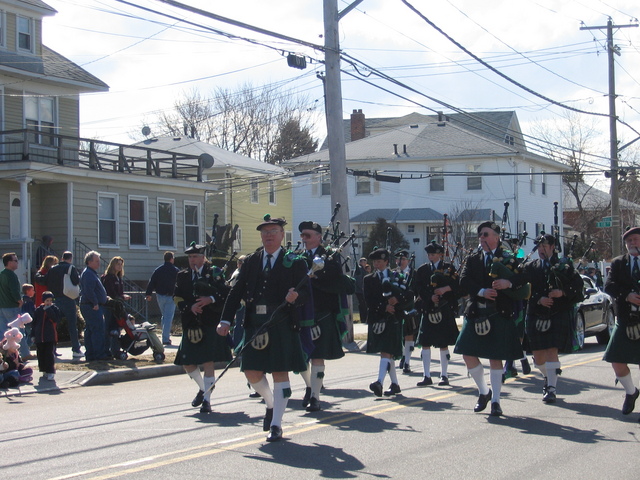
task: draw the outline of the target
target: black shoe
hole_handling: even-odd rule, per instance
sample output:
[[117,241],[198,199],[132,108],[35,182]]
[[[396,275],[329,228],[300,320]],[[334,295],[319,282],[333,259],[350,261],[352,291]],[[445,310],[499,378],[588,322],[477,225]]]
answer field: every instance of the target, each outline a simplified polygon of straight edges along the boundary
[[200,390],[199,390],[196,396],[193,400],[192,403],[192,407],[196,407],[201,406],[204,400],[204,391]]
[[385,396],[389,396],[394,395],[401,393],[401,390],[398,384],[394,383],[391,383],[389,390],[385,391],[384,394]]
[[491,405],[491,409],[490,416],[494,416],[495,417],[503,415],[503,412],[501,408],[500,403],[496,402],[492,402]]
[[253,392],[249,394],[249,398],[260,398],[261,396],[261,394],[257,392]]
[[634,410],[636,401],[640,394],[639,390],[637,388],[633,394],[626,394],[622,409],[622,415],[628,415]]
[[370,390],[378,397],[382,396],[383,389],[382,384],[378,381],[374,382],[369,385]]
[[412,372],[409,366],[404,366],[403,370],[403,374],[411,374]]
[[442,375],[441,380],[438,384],[440,386],[446,386],[450,385],[449,382],[448,377]]
[[311,397],[308,407],[306,409],[307,412],[316,412],[321,410],[321,408],[319,402],[315,397]]
[[311,394],[311,389],[310,387],[306,387],[305,393],[302,402],[302,407],[305,408],[309,405]]
[[165,342],[163,342],[163,346],[171,346],[172,344],[171,340]]
[[268,431],[270,430],[270,426],[273,418],[273,408],[266,408],[266,411],[265,416],[263,420],[263,431]]
[[484,395],[480,394],[478,398],[477,402],[474,408],[474,412],[479,413],[477,412],[482,412],[486,407],[492,396],[492,393],[491,388],[488,393]]
[[403,369],[405,363],[405,359],[404,356],[403,356],[400,361],[399,366],[398,364],[398,369]]
[[202,404],[200,408],[200,413],[212,413],[212,410],[209,401],[203,400]]
[[433,383],[432,379],[429,377],[424,377],[422,381],[418,382],[416,385],[420,387],[432,385]]
[[280,441],[282,438],[282,430],[279,426],[275,425],[274,425],[270,427],[269,435],[268,433],[267,438],[267,442],[273,442]]
[[525,356],[525,358],[521,360],[521,365],[523,374],[526,375],[530,374],[532,370],[529,362],[527,358]]
[[545,403],[549,404],[554,403],[556,402],[556,398],[555,387],[545,387],[543,390],[543,396],[542,401]]

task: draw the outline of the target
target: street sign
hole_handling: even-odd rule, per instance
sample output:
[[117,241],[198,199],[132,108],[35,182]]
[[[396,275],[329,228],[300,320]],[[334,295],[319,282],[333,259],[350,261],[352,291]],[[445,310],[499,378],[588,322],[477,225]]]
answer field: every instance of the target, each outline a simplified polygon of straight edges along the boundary
[[611,226],[611,222],[609,221],[603,221],[599,222],[596,222],[596,227],[599,228],[610,228]]
[[608,223],[612,222],[612,217],[610,216],[605,216],[607,217],[602,217],[602,222],[610,222]]

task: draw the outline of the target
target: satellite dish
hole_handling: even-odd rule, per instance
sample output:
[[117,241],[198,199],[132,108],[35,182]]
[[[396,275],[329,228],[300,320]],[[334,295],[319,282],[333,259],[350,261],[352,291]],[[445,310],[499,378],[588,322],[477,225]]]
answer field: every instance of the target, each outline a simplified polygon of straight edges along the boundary
[[145,136],[149,136],[151,132],[151,131],[150,127],[146,126],[145,125],[142,129],[142,134]]
[[210,154],[204,153],[199,156],[199,163],[201,167],[207,169],[212,167],[214,163],[214,159]]

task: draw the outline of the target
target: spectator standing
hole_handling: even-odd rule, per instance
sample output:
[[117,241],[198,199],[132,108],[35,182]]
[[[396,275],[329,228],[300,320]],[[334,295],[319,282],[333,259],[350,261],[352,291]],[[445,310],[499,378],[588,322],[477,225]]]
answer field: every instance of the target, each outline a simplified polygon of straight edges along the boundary
[[[107,296],[115,300],[123,301],[127,301],[131,299],[130,295],[124,293],[124,284],[123,280],[124,274],[124,260],[121,256],[116,256],[111,259],[105,272],[101,277],[101,281],[106,291]],[[120,329],[117,323],[117,319],[114,317],[113,312],[110,308],[103,308],[105,328],[105,349],[107,353],[114,357],[119,353],[119,333]],[[118,332],[118,335],[111,335],[112,330]]]
[[149,281],[146,291],[146,300],[151,301],[153,292],[155,291],[157,303],[161,313],[162,337],[163,345],[171,345],[170,334],[176,307],[173,298],[177,275],[179,269],[174,265],[175,259],[173,252],[169,251],[164,253],[164,263],[155,269]]
[[100,265],[100,254],[95,251],[90,251],[85,256],[84,262],[86,266],[80,277],[80,286],[81,290],[80,301],[80,309],[86,323],[85,330],[86,361],[109,359],[109,356],[105,348],[105,326],[102,306],[107,302],[107,296],[106,291],[98,275],[97,270]]
[[69,251],[65,251],[60,262],[56,265],[52,267],[43,275],[39,273],[36,274],[36,283],[46,286],[47,290],[52,292],[56,300],[56,304],[66,319],[69,334],[72,346],[72,352],[73,358],[81,358],[83,354],[80,347],[79,338],[77,327],[77,305],[76,300],[69,297],[64,294],[64,278],[65,274],[69,273],[72,285],[79,285],[80,279],[77,270],[73,264],[73,254]]
[[[52,267],[59,263],[59,258],[53,255],[50,255],[45,257],[36,275],[36,281],[39,275],[42,279]],[[47,290],[46,286],[35,281],[35,297],[34,301],[37,306],[42,302],[42,294]]]
[[0,331],[2,335],[8,328],[8,323],[16,319],[20,312],[20,308],[23,302],[21,298],[21,286],[17,275],[15,271],[18,267],[18,258],[15,252],[5,253],[2,258],[4,268],[0,273]]
[[55,351],[58,338],[56,326],[61,317],[61,313],[54,303],[54,295],[47,291],[43,293],[43,302],[35,311],[32,329],[32,334],[33,340],[36,346],[39,370],[47,380],[55,380]]
[[[20,309],[21,314],[28,313],[33,319],[34,317],[36,308],[35,305],[35,290],[33,285],[24,283],[21,288],[22,292],[22,299],[23,303]],[[20,353],[23,360],[31,360],[37,357],[30,353],[31,339],[31,323],[27,323],[21,331],[23,335],[23,342],[21,342]]]

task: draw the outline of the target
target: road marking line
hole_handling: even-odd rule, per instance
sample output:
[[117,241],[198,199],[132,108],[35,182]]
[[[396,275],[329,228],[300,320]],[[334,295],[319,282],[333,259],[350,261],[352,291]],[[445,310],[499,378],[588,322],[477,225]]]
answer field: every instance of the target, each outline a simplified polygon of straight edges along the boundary
[[[90,478],[94,480],[103,480],[140,472],[233,450],[265,442],[264,433],[260,432],[244,437],[216,442],[200,446],[183,449],[158,455],[83,471],[57,477],[51,480],[62,480],[95,474],[117,468],[121,468],[148,461],[155,462]],[[455,396],[475,390],[475,383],[467,386],[462,386],[460,390],[452,391],[433,391],[421,397],[415,397],[383,406],[375,405],[354,411],[337,413],[328,418],[322,419],[305,420],[293,425],[291,430],[288,430],[287,437],[359,419],[362,415],[369,416],[436,401]],[[601,360],[602,353],[598,355],[579,362],[563,365],[563,369],[567,369],[588,364]],[[183,454],[187,454],[178,457],[155,461],[162,458]],[[536,375],[532,373],[517,378],[529,378]],[[510,383],[516,379],[511,378],[506,381]],[[204,451],[197,452],[204,449],[212,449]],[[227,445],[223,449],[221,445]]]

